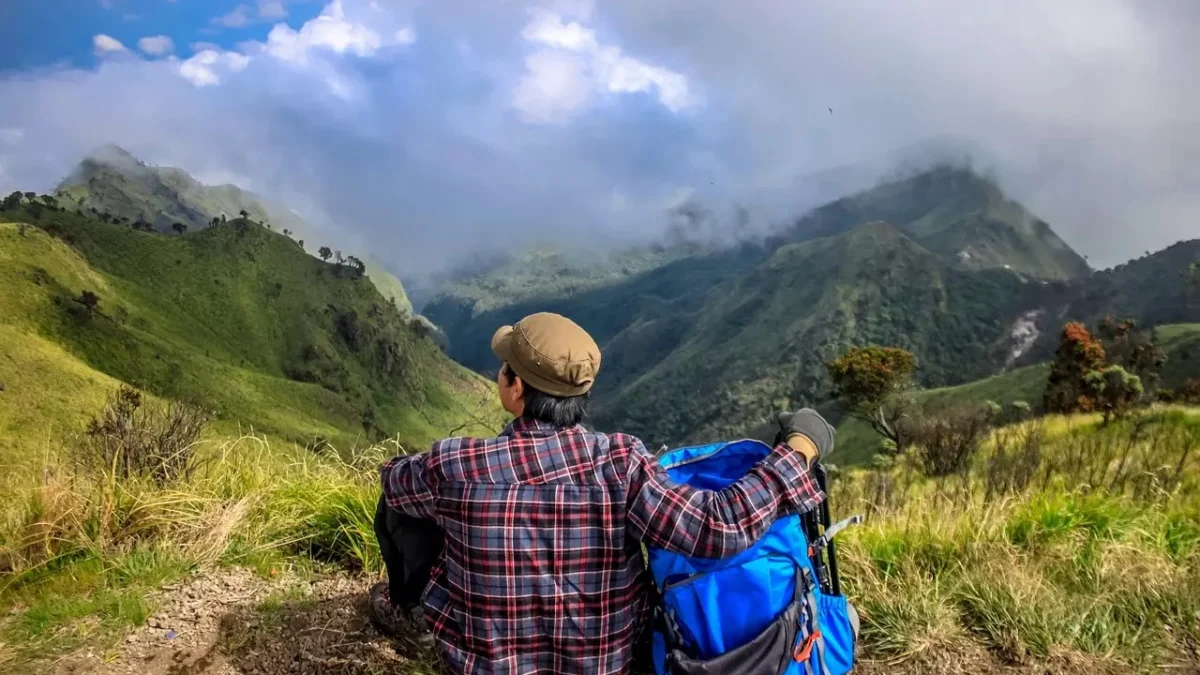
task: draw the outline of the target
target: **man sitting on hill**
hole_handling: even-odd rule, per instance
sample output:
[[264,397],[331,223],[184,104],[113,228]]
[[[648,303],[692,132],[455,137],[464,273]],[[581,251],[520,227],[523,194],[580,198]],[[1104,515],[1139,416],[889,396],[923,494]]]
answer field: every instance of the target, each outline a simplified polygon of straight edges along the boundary
[[627,435],[590,432],[580,425],[600,363],[599,347],[581,327],[561,316],[542,312],[496,331],[491,348],[502,361],[497,380],[502,406],[516,417],[496,439],[452,438],[435,443],[429,452],[391,459],[381,470],[383,489],[375,525],[389,579],[372,588],[369,610],[376,625],[393,636],[412,632],[423,617],[445,662],[457,673],[628,673],[635,651],[647,648],[650,579],[642,558],[642,542],[692,556],[728,557],[752,545],[779,515],[811,508],[823,498],[810,473],[809,464],[832,448],[833,429],[813,410],[782,416],[780,439],[772,453],[740,481],[720,491],[699,490],[673,481],[639,439]]

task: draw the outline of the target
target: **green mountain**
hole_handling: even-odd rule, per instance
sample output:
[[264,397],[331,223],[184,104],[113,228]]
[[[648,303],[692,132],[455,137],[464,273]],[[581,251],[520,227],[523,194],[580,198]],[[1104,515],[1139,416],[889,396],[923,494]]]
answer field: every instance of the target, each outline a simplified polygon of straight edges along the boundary
[[[1092,327],[1105,316],[1136,319],[1145,327],[1200,322],[1200,240],[1179,242],[1165,249],[1095,273],[1085,278],[1065,281],[1045,282],[1030,311],[1036,313],[1037,338],[1016,363],[1027,364],[1052,359],[1061,326],[1066,322],[1079,321]],[[1164,384],[1170,380],[1177,363],[1164,371]],[[1177,332],[1183,329],[1172,327]]]
[[[305,242],[306,249],[315,253],[320,246],[327,245],[332,249],[340,248],[326,234],[315,229],[292,211],[233,185],[203,185],[181,168],[148,166],[123,149],[115,146],[107,146],[87,157],[56,189],[55,196],[70,206],[80,207],[93,214],[108,213],[115,217],[148,223],[161,232],[172,232],[174,223],[182,223],[190,231],[208,228],[214,218],[235,218],[243,209],[254,219],[267,223],[277,232],[287,230],[294,239]],[[402,312],[411,313],[412,308],[400,281],[369,256],[361,255],[369,276],[385,298],[393,299]]]
[[[69,211],[25,206],[0,212],[0,458],[39,450],[48,442],[60,442],[96,412],[106,393],[123,381],[162,397],[197,402],[218,413],[220,428],[232,436],[249,429],[305,445],[324,439],[343,449],[387,436],[418,446],[473,421],[499,420],[493,384],[446,358],[417,320],[407,317],[386,301],[367,277],[308,256],[291,239],[242,218],[179,236],[140,231],[125,225],[104,223]],[[81,301],[86,291],[96,297],[93,310]]]
[[888,222],[919,245],[964,269],[1004,268],[1036,279],[1071,279],[1089,275],[1090,269],[1086,262],[1053,232],[1049,225],[1003,193],[996,183],[966,169],[944,166],[837,200],[805,215],[778,238],[784,240],[804,240],[841,233],[862,223],[879,220]]
[[[1091,293],[1101,298],[1106,275],[1090,275],[1086,263],[1059,239],[1047,225],[1001,194],[991,182],[962,170],[943,168],[894,182],[821,207],[764,242],[657,259],[640,272],[593,274],[580,282],[532,257],[527,268],[495,270],[446,289],[423,312],[448,332],[452,357],[471,368],[489,373],[496,365],[487,343],[496,327],[534,311],[556,311],[572,317],[597,337],[606,359],[595,392],[593,422],[637,434],[658,445],[745,434],[778,408],[806,403],[837,413],[828,403],[829,383],[822,363],[852,346],[874,343],[903,347],[917,354],[919,384],[930,389],[978,380],[1032,361],[1072,302]],[[1128,281],[1131,307],[1150,296],[1136,282]],[[471,295],[477,288],[490,291],[486,303]],[[1178,255],[1163,265],[1180,265],[1186,256]],[[1173,313],[1171,321],[1200,320]],[[553,280],[539,291],[536,279]]]
[[[1089,276],[1089,265],[1053,232],[1047,224],[1004,195],[994,182],[962,168],[940,167],[836,200],[812,211],[765,241],[761,248],[768,251],[790,244],[842,234],[867,222],[885,221],[929,252],[962,270],[1001,268],[1038,280],[1069,280]],[[703,243],[687,242],[670,246],[631,247],[607,253],[577,251],[545,246],[512,256],[445,283],[421,310],[454,339],[477,314],[513,303],[567,298],[596,287],[617,283],[683,258],[715,252]]]
[[[820,402],[829,388],[822,363],[853,345],[871,342],[909,347],[920,356],[922,383],[932,386],[983,377],[1000,368],[1009,352],[1009,328],[1027,305],[1031,283],[1005,269],[968,270],[944,260],[887,223],[872,222],[838,235],[766,249],[752,246],[680,259],[629,279],[566,297],[527,300],[480,313],[450,337],[452,355],[468,366],[482,370],[494,366],[487,341],[495,327],[539,310],[557,311],[575,318],[597,338],[606,356],[596,393],[595,421],[666,443],[742,433],[775,408],[797,401]],[[426,311],[438,322],[436,307]]]

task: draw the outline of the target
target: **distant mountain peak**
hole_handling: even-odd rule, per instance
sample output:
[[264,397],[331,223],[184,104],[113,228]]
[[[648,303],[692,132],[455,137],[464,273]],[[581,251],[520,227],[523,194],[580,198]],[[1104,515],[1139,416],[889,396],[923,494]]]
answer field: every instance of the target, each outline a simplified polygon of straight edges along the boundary
[[87,158],[94,159],[98,161],[128,161],[139,164],[145,164],[139,160],[130,152],[121,146],[114,144],[105,144],[98,147],[88,154]]
[[923,247],[953,264],[971,268],[1004,268],[1029,277],[1045,279],[1065,279],[1087,276],[1091,271],[1086,262],[1043,221],[1018,202],[1008,197],[995,179],[962,163],[946,162],[888,181],[817,208],[799,219],[783,236],[788,239],[802,240],[839,234],[866,222],[881,220],[887,222]]
[[[293,211],[233,184],[211,186],[203,184],[182,168],[149,166],[119,145],[105,145],[92,150],[56,189],[56,195],[65,201],[136,221],[148,222],[162,232],[170,232],[175,223],[183,223],[191,231],[204,229],[210,226],[214,218],[234,218],[242,210],[248,211],[251,219],[269,224],[275,232],[287,232],[297,240],[306,240],[306,248],[311,253],[323,245],[343,249],[336,241],[328,241],[330,233],[316,230]],[[393,299],[402,311],[411,312],[411,305],[399,280],[368,256],[359,254],[367,266],[367,274],[385,298]]]

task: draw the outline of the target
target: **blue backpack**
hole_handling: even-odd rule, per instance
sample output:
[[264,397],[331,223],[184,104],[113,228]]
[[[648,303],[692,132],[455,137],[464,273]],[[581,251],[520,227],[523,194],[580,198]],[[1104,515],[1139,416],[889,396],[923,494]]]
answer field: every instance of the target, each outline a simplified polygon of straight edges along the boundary
[[[810,513],[787,515],[775,521],[756,543],[738,555],[724,559],[690,557],[651,547],[648,551],[649,566],[658,593],[651,647],[656,675],[844,675],[853,669],[858,633],[858,616],[840,590],[832,538],[843,526],[862,520],[859,515],[830,527],[828,504],[824,502]],[[768,444],[751,440],[676,449],[660,457],[660,462],[674,480],[702,489],[721,489],[735,482],[773,449]],[[813,468],[820,487],[825,491],[824,469],[818,464]]]

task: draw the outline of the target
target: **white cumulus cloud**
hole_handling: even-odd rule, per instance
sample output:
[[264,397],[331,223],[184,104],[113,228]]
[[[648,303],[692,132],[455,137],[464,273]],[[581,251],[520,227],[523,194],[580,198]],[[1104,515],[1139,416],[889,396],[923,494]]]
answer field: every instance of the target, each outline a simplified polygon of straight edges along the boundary
[[598,80],[606,86],[609,91],[617,93],[646,92],[657,89],[659,101],[672,112],[678,112],[695,103],[689,90],[687,78],[679,73],[624,55],[617,47],[603,47],[595,53],[592,64]]
[[[1191,85],[1200,49],[1194,35],[1200,3],[1123,0],[953,0],[730,3],[687,0],[523,0],[519,2],[344,0],[323,13],[347,36],[377,34],[379,47],[360,39],[369,58],[359,57],[351,39],[333,42],[296,18],[288,35],[305,64],[273,57],[266,37],[235,47],[196,45],[177,60],[132,58],[138,32],[126,49],[110,36],[98,64],[0,73],[0,188],[48,191],[94,146],[116,142],[153,164],[181,166],[200,176],[234,176],[306,214],[323,225],[356,231],[402,272],[417,275],[464,259],[474,249],[493,251],[535,240],[599,242],[655,235],[667,221],[663,211],[688,195],[724,220],[734,204],[746,204],[756,228],[790,222],[804,209],[872,180],[898,156],[921,160],[930,141],[965,139],[1011,195],[1026,204],[1096,265],[1107,266],[1196,235],[1195,216],[1200,210],[1200,90]],[[428,48],[397,55],[408,25]],[[221,12],[245,2],[250,21],[259,23],[259,0],[229,0]]]
[[[353,100],[363,88],[358,78],[332,57],[346,54],[361,57],[373,57],[384,44],[407,45],[415,41],[416,35],[411,25],[394,31],[394,23],[388,26],[387,39],[366,22],[348,19],[342,0],[335,0],[325,6],[320,15],[295,29],[284,23],[277,24],[270,32],[265,42],[251,41],[240,43],[237,51],[226,51],[212,43],[198,42],[191,45],[196,54],[178,67],[178,74],[199,87],[218,85],[223,82],[223,74],[241,71],[254,59],[261,58],[285,65],[294,72],[324,84],[331,93],[343,100]],[[274,10],[264,1],[259,8],[270,15]]]
[[179,64],[179,74],[198,87],[210,86],[220,84],[222,72],[237,72],[245,69],[250,62],[250,58],[244,54],[206,49]]
[[[686,77],[680,73],[625,54],[620,47],[600,43],[594,30],[575,21],[565,22],[561,15],[544,9],[535,9],[521,33],[522,38],[543,48],[526,59],[527,71],[513,89],[512,103],[529,121],[543,123],[566,121],[571,113],[585,107],[592,89],[614,93],[655,93],[660,103],[670,111],[677,112],[697,104]],[[590,14],[590,4],[575,10],[583,15]]]
[[382,46],[382,39],[378,33],[364,25],[347,21],[341,0],[335,0],[324,8],[321,15],[305,23],[298,32],[285,24],[277,24],[268,35],[266,51],[281,60],[303,65],[307,63],[310,52],[319,49],[329,50],[338,54],[351,53],[361,57],[371,56]]
[[599,47],[594,31],[584,27],[576,22],[564,23],[561,16],[542,10],[533,11],[533,17],[521,33],[523,39],[549,46],[577,51],[596,52]]
[[106,34],[98,34],[93,37],[93,44],[95,52],[101,55],[105,54],[125,52],[126,48],[120,41]]
[[522,112],[528,121],[540,123],[551,123],[564,121],[574,112],[583,108],[589,99],[591,84],[586,60],[573,53],[554,50],[543,50],[526,57],[527,74],[517,83],[512,96],[512,104]]
[[139,49],[146,54],[153,56],[163,56],[174,52],[174,45],[173,40],[168,36],[162,34],[157,36],[149,36],[141,38],[137,44]]

